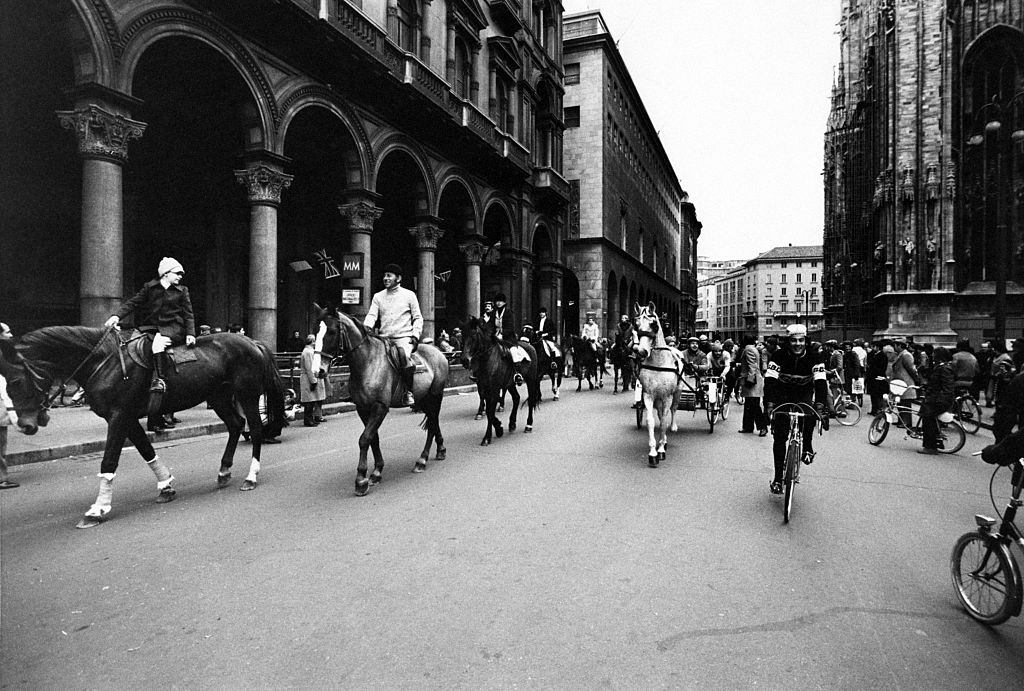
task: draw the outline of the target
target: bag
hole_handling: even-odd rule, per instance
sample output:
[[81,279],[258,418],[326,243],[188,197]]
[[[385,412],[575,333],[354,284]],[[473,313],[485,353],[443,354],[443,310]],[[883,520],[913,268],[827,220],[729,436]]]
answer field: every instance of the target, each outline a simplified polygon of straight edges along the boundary
[[852,380],[851,387],[851,394],[865,394],[865,381],[863,377],[857,377]]

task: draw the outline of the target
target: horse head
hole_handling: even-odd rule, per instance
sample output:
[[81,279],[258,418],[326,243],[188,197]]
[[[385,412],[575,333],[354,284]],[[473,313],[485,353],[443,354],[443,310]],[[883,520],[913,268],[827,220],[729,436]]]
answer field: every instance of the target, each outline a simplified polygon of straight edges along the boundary
[[472,371],[474,359],[492,345],[495,339],[495,331],[493,325],[476,317],[472,317],[464,324],[461,362],[465,368]]
[[47,395],[51,382],[31,367],[10,341],[0,341],[0,371],[7,383],[7,390],[17,414],[17,425],[20,431],[28,435],[34,435],[40,427],[45,427],[50,419],[46,409],[48,401]]
[[339,310],[320,306],[314,302],[314,313],[319,323],[316,350],[334,357],[345,357],[355,349],[361,343],[364,332],[361,324]]
[[665,345],[663,332],[657,314],[657,309],[653,302],[649,302],[647,306],[642,306],[638,303],[634,303],[634,322],[637,334],[640,340],[640,350],[649,354],[653,347]]

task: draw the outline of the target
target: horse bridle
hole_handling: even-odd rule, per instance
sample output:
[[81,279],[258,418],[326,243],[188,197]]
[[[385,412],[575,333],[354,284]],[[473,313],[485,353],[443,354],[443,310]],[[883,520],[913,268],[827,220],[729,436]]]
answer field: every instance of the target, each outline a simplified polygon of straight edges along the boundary
[[[22,356],[19,363],[24,369],[28,376],[26,378],[36,392],[42,399],[40,410],[47,410],[51,408],[54,401],[65,395],[68,381],[72,380],[79,371],[99,349],[108,334],[114,332],[115,326],[109,326],[103,332],[95,345],[70,374],[63,378],[59,387],[55,393],[51,394],[46,393],[49,387],[45,388],[39,383],[49,381],[45,376],[41,374],[30,364],[29,360]],[[119,341],[116,349],[119,357],[123,381],[128,379],[125,361],[121,348],[128,344]],[[112,355],[107,355],[81,383],[87,383],[99,370]],[[11,377],[12,382],[20,381],[22,377]]]

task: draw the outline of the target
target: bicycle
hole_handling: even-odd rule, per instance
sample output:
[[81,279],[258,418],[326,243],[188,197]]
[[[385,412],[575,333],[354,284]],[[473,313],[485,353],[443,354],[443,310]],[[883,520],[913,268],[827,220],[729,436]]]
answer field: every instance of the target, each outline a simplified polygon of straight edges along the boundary
[[[998,520],[979,514],[974,517],[978,530],[962,535],[955,544],[951,556],[951,577],[959,601],[972,618],[989,626],[1001,624],[1011,617],[1019,615],[1024,599],[1021,570],[1009,545],[1014,542],[1024,547],[1024,536],[1014,523],[1017,510],[1024,502],[1020,499],[1024,482],[1024,467],[1019,459],[1012,464],[1012,493],[997,530],[992,532]],[[993,485],[999,466],[993,472],[990,488],[993,506],[998,513],[993,492]]]
[[[800,419],[812,414],[816,419],[816,428],[820,435],[824,422],[822,418],[813,407],[806,403],[782,403],[772,411],[772,417],[781,416],[789,416],[789,435],[787,439],[783,482],[784,488],[783,514],[785,523],[789,522],[795,490],[795,485],[799,483],[799,474],[804,454],[803,439],[803,426]],[[805,409],[811,412],[801,412]]]
[[854,426],[861,420],[862,414],[861,406],[854,401],[851,395],[846,393],[842,385],[838,380],[837,370],[826,370],[829,377],[829,389],[833,396],[833,400],[830,412],[835,416],[836,420],[841,426]]
[[727,391],[723,392],[723,379],[719,376],[705,376],[700,381],[699,387],[704,393],[704,399],[706,406],[706,414],[710,428],[709,433],[713,433],[716,421],[719,417],[722,421],[728,420],[731,397]]
[[[904,406],[899,405],[902,395],[911,387],[899,379],[890,381],[890,394],[885,397],[885,410],[876,415],[868,429],[868,440],[870,444],[877,446],[883,442],[893,424],[905,429],[907,439],[923,439],[923,432],[919,413],[908,405]],[[939,453],[952,454],[958,452],[966,444],[966,434],[963,427],[949,411],[938,416],[939,436],[939,444],[938,449]],[[910,425],[906,424],[909,419]]]
[[980,406],[970,392],[966,387],[958,387],[958,392],[952,410],[953,414],[967,433],[972,434],[976,434],[980,427],[982,411]]

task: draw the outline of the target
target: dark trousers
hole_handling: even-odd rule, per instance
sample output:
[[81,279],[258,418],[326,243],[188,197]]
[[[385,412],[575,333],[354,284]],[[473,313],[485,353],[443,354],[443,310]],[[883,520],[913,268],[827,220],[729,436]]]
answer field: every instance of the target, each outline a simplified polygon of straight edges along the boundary
[[761,398],[757,397],[745,397],[744,402],[744,407],[741,430],[747,431],[760,430],[767,427],[767,420],[761,404]]
[[1014,426],[1017,425],[1019,415],[1018,411],[1009,408],[1010,407],[997,407],[993,417],[993,432],[996,444],[1000,442],[1013,431]]
[[310,424],[315,423],[320,416],[321,403],[317,401],[303,403],[303,420],[304,424]]
[[[789,435],[789,418],[783,414],[775,417],[772,422],[773,450],[775,473],[774,480],[781,481],[784,475],[787,440]],[[804,427],[803,432],[803,447],[805,453],[813,452],[813,434],[817,419],[810,415],[802,419]]]
[[871,407],[870,415],[881,413],[885,408],[884,397],[884,393],[870,393]]
[[943,411],[933,404],[923,403],[919,408],[920,422],[922,431],[923,447],[930,449],[937,449],[939,446],[939,434],[938,415]]

